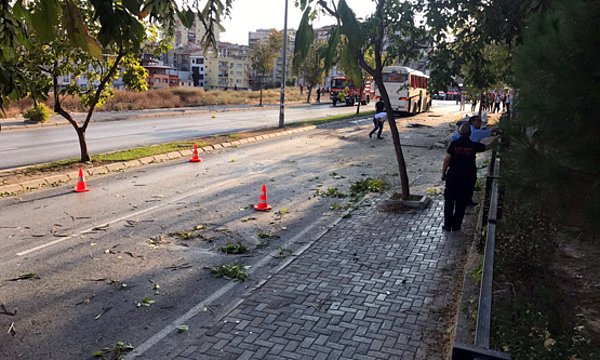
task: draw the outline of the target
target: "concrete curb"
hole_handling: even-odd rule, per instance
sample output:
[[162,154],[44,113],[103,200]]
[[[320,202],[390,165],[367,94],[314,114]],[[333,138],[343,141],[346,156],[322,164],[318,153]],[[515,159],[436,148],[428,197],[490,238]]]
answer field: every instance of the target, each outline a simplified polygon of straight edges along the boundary
[[[192,150],[182,150],[159,155],[152,156],[123,162],[117,162],[101,166],[83,169],[85,176],[91,177],[108,174],[114,172],[121,172],[133,168],[139,167],[150,164],[164,162],[192,156]],[[40,178],[27,180],[20,183],[0,186],[0,198],[12,196],[25,192],[44,188],[60,186],[78,179],[78,171],[74,171],[66,174],[56,175]],[[284,130],[265,135],[260,135],[242,139],[236,141],[198,147],[199,152],[208,153],[215,150],[223,148],[239,146],[245,144],[249,144],[264,140],[282,136],[311,131],[316,129],[317,125],[308,125],[300,128],[289,130]]]

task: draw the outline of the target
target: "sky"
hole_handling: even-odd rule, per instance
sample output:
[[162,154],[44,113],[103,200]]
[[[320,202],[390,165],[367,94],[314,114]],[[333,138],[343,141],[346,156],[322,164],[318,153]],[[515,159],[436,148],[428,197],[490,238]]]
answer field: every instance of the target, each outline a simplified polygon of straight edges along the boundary
[[[248,33],[257,29],[265,29],[275,28],[281,30],[284,24],[285,0],[234,0],[231,18],[227,18],[223,23],[226,30],[220,34],[220,41],[242,44],[248,45]],[[374,12],[375,4],[372,0],[347,0],[348,5],[354,10],[358,17],[363,17]],[[294,6],[294,0],[288,0],[288,29],[297,29],[302,16],[302,12]],[[313,25],[315,28],[334,23],[332,18],[320,14],[320,16]]]

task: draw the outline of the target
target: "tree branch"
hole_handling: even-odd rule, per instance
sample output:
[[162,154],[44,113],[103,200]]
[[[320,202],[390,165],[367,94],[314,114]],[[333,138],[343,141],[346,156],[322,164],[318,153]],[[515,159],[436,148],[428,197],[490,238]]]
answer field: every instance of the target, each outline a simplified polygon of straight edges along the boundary
[[82,126],[84,132],[89,124],[91,117],[96,106],[105,87],[109,80],[111,80],[113,75],[118,67],[124,55],[123,45],[120,43],[118,54],[113,65],[111,67],[108,73],[104,76],[99,85],[93,98],[85,120]]

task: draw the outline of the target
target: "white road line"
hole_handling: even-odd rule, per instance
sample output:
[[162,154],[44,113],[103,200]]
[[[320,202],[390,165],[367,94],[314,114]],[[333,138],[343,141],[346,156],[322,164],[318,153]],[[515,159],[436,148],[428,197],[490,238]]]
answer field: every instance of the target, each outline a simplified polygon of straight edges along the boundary
[[[96,227],[110,225],[127,219],[147,213],[168,205],[213,189],[217,187],[220,187],[239,180],[240,179],[232,179],[207,187],[203,188],[198,191],[175,198],[167,202],[142,210],[117,218],[105,223],[104,225],[95,225],[89,228],[82,230],[78,233],[43,244],[18,253],[15,255],[23,256],[48,247],[74,238],[91,231]],[[250,177],[263,173],[265,169],[258,172],[251,174]]]

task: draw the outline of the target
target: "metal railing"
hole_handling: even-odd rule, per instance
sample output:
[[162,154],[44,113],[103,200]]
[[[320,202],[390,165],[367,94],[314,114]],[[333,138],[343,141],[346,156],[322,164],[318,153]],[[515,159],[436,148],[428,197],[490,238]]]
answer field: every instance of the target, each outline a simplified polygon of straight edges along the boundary
[[482,276],[478,307],[476,329],[474,345],[463,344],[455,342],[453,347],[452,356],[452,360],[511,360],[510,354],[492,350],[490,349],[492,300],[494,257],[494,253],[496,233],[496,224],[498,213],[500,160],[497,156],[495,151],[493,151],[488,171],[486,186],[486,194],[490,193],[489,205],[487,217],[487,225],[486,240],[484,246],[484,255]]

